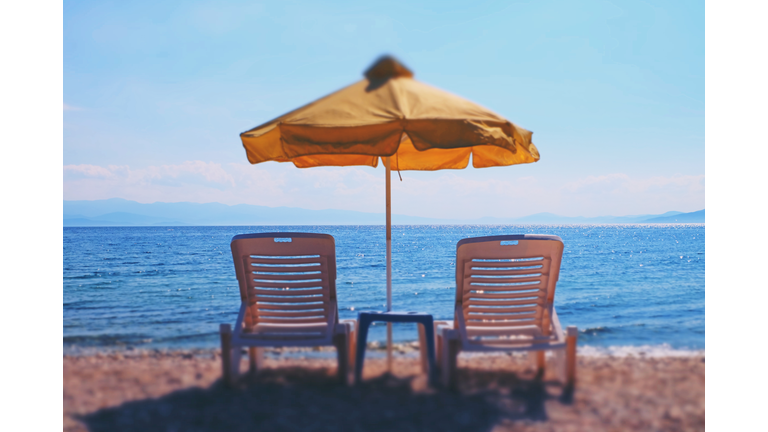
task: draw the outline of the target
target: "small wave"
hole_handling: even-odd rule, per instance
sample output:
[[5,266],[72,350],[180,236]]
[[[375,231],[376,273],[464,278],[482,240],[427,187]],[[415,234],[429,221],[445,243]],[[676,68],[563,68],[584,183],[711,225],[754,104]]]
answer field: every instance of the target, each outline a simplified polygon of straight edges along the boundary
[[103,311],[104,307],[96,305],[97,306],[89,306],[83,305],[90,302],[76,302],[74,303],[70,303],[64,304],[64,309],[71,311],[81,311],[92,310]]
[[67,336],[63,337],[63,344],[74,344],[94,346],[123,345],[142,343],[147,343],[152,341],[152,339],[149,335],[132,333],[134,334],[112,334],[90,335],[81,335]]
[[91,304],[94,302],[90,300],[77,300],[79,301],[74,301],[66,302],[66,300],[63,304],[64,307],[80,307],[83,305]]
[[154,342],[161,344],[165,342],[181,341],[186,340],[203,340],[212,338],[220,336],[218,332],[205,332],[207,333],[189,334],[175,336],[159,337],[154,338]]
[[580,346],[578,349],[578,355],[589,357],[642,357],[649,358],[672,357],[704,357],[705,350],[698,350],[683,348],[673,348],[668,344],[662,344],[658,345],[626,346],[610,346],[606,347],[586,346]]
[[66,280],[71,280],[73,279],[77,280],[84,279],[89,279],[100,278],[102,274],[98,273],[93,273],[95,274],[90,274],[74,276],[64,276],[63,279]]
[[588,328],[581,330],[582,333],[592,335],[602,334],[607,333],[611,333],[613,332],[610,328],[601,326],[598,327]]

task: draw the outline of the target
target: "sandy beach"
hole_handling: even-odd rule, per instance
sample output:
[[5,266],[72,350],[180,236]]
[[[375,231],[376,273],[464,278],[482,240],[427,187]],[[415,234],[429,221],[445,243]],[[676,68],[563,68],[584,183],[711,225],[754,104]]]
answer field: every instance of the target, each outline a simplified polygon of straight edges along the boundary
[[459,356],[459,390],[429,389],[414,352],[396,355],[394,375],[385,374],[385,359],[374,356],[366,360],[363,385],[347,388],[335,382],[336,361],[332,358],[307,358],[300,355],[268,354],[264,369],[254,376],[246,376],[236,388],[225,388],[221,382],[220,353],[214,350],[170,351],[130,351],[64,356],[64,431],[243,431],[247,430],[424,431],[504,431],[509,430],[532,431],[671,431],[704,430],[705,357],[641,357],[578,356],[578,386],[572,402],[560,400],[561,388],[551,373],[538,381],[525,358],[506,355]]

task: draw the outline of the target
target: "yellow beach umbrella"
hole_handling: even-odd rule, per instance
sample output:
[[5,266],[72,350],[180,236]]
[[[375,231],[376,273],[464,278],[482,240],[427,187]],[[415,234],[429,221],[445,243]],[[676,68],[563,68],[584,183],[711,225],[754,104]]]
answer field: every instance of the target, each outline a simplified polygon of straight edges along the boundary
[[[538,150],[531,140],[531,133],[489,110],[465,99],[415,80],[411,71],[392,57],[384,56],[365,72],[365,79],[240,134],[249,161],[253,164],[269,161],[290,162],[300,168],[323,166],[377,166],[379,158],[383,159],[386,175],[387,309],[391,311],[391,197],[390,174],[392,168],[399,171],[414,170],[462,169],[468,166],[471,154],[473,167],[478,168],[537,162],[539,158]],[[388,328],[388,362],[391,366],[391,324]]]

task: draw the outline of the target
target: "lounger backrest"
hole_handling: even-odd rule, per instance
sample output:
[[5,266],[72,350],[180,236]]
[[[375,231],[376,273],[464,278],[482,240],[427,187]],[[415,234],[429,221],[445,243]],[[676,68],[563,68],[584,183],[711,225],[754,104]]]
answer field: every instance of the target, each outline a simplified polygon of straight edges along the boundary
[[456,276],[457,290],[456,303],[460,308],[469,336],[475,335],[480,336],[492,333],[499,334],[501,328],[513,333],[516,328],[524,330],[532,336],[549,336],[551,319],[549,306],[553,303],[563,250],[563,242],[559,237],[543,235],[507,235],[464,239],[457,244]]
[[329,327],[337,321],[337,313],[331,313],[336,302],[336,263],[334,238],[326,234],[300,233],[265,233],[234,236],[231,246],[242,301],[248,304],[244,325],[247,331],[259,324],[294,324],[309,325],[326,323]]

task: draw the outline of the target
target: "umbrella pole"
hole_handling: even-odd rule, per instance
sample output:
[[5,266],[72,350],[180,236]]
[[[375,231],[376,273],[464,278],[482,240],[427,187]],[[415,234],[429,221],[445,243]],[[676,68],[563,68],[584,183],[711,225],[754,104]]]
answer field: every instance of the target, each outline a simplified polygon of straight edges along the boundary
[[[387,312],[391,311],[392,307],[391,302],[392,280],[391,263],[391,182],[390,157],[384,158],[386,182],[386,272],[387,294],[387,300],[386,307]],[[387,368],[390,373],[392,372],[392,323],[387,323]]]

